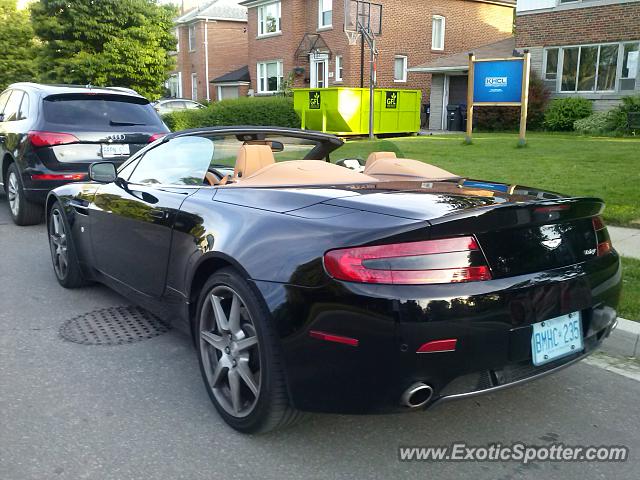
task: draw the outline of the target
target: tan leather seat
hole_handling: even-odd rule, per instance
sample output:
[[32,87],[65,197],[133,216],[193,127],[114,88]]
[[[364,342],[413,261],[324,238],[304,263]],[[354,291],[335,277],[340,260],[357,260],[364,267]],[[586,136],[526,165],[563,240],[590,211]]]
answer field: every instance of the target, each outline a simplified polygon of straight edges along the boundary
[[219,181],[217,177],[211,172],[207,171],[205,175],[205,181],[211,186],[215,186],[219,184]]
[[245,144],[239,149],[234,171],[234,180],[237,181],[249,177],[260,170],[275,163],[275,158],[269,145],[253,145]]
[[372,152],[368,157],[365,166],[365,170],[370,167],[378,160],[384,158],[397,158],[397,157],[395,152]]

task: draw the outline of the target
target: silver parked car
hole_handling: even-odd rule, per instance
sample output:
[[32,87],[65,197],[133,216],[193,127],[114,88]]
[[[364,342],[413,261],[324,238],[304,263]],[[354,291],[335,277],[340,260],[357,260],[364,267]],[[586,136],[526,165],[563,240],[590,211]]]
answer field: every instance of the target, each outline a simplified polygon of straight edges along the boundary
[[178,110],[197,109],[204,108],[204,105],[192,100],[187,99],[171,98],[156,101],[152,104],[155,110],[161,115],[173,112]]

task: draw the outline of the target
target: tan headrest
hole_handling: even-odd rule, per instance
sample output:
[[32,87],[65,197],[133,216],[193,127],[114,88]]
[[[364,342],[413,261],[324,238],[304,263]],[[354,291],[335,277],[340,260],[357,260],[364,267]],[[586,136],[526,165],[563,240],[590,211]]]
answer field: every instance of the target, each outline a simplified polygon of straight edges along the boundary
[[369,168],[374,163],[380,159],[385,158],[397,158],[395,152],[372,152],[367,159],[366,163],[365,168]]
[[243,145],[238,152],[237,160],[234,170],[235,180],[248,177],[265,167],[276,162],[270,146],[264,145]]

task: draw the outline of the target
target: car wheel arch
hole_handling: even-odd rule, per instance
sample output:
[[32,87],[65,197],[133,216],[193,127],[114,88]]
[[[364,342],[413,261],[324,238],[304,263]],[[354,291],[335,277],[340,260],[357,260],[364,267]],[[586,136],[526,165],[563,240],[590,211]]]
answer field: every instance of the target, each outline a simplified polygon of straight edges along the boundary
[[189,315],[192,337],[195,343],[196,336],[195,331],[196,321],[195,323],[197,305],[200,294],[203,287],[209,278],[218,271],[225,268],[232,268],[238,272],[242,277],[248,280],[250,278],[248,272],[234,259],[225,254],[216,252],[203,256],[194,268],[193,272],[190,276],[187,288],[189,303]]
[[6,187],[6,182],[7,172],[11,164],[15,162],[13,158],[10,154],[6,153],[2,159],[0,181],[1,179],[4,184],[5,182],[5,189]]

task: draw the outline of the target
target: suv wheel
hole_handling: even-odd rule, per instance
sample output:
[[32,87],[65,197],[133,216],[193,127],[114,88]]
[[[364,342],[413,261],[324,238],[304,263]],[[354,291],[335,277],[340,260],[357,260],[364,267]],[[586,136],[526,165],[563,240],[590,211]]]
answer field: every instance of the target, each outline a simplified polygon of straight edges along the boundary
[[7,195],[12,219],[15,224],[23,226],[38,224],[42,220],[43,208],[41,205],[28,201],[25,197],[24,190],[18,169],[14,162],[9,167],[7,173],[6,191]]

